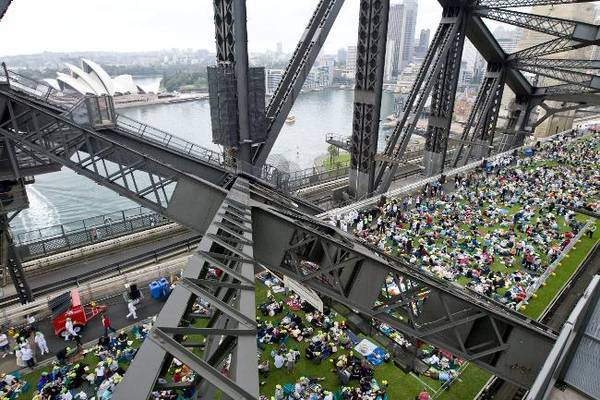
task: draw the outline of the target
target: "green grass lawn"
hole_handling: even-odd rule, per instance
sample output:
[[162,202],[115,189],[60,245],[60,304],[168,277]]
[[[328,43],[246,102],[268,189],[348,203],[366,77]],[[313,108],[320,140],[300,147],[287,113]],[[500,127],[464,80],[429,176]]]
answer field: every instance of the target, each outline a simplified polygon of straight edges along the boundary
[[546,285],[541,287],[531,299],[525,308],[520,310],[522,313],[535,319],[539,318],[544,310],[553,299],[557,293],[568,280],[600,238],[600,220],[596,220],[596,231],[591,239],[584,235],[563,259],[555,271],[555,275],[551,275],[546,281]]
[[[29,383],[29,388],[27,392],[22,393],[19,399],[30,399],[34,394],[38,380],[39,380],[43,372],[51,372],[53,365],[49,365],[44,367],[35,369],[31,372],[22,376],[25,381]],[[79,360],[76,362],[87,364],[90,369],[89,373],[93,373],[100,359],[92,351],[87,353]],[[142,343],[138,340],[130,333],[129,336],[129,340],[133,341],[132,347],[138,348]],[[119,364],[125,371],[129,364],[124,363]]]
[[322,165],[328,170],[336,169],[342,165],[346,165],[350,160],[351,156],[347,151],[340,150],[339,155],[332,158],[328,155],[322,159]]

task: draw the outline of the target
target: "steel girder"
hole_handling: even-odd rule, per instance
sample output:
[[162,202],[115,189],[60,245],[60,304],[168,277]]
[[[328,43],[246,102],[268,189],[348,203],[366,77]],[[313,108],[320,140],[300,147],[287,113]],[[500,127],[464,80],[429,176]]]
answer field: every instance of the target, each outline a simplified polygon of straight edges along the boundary
[[[227,192],[222,187],[181,171],[121,145],[89,127],[83,126],[64,116],[55,114],[49,110],[10,92],[0,90],[0,95],[6,99],[17,111],[11,127],[0,128],[0,134],[9,139],[19,151],[34,156],[42,155],[53,162],[58,163],[148,208],[167,216],[200,232],[204,232]],[[194,207],[199,198],[204,200],[205,209],[199,209]],[[222,184],[226,186],[228,177],[224,174]],[[83,110],[75,110],[74,113],[85,112],[85,106]]]
[[597,1],[598,0],[478,0],[476,4],[480,7],[507,8],[518,7],[540,6],[543,5],[559,5],[564,4],[585,3]]
[[520,12],[512,10],[494,8],[475,9],[474,13],[479,16],[516,26],[558,37],[568,37],[580,41],[596,41],[600,38],[598,35],[598,26],[581,22]]
[[361,196],[372,192],[374,188],[375,156],[377,152],[379,123],[385,59],[389,6],[389,0],[361,0],[359,12],[359,22],[353,112],[353,118],[351,144],[351,167],[349,172],[350,188],[354,195]]
[[600,75],[594,75],[578,71],[568,70],[560,68],[553,68],[519,63],[515,65],[515,68],[535,74],[544,76],[571,84],[580,86],[580,91],[585,90],[600,90]]
[[[524,387],[532,384],[555,340],[555,335],[542,326],[515,312],[498,308],[492,300],[465,291],[425,273],[401,259],[389,256],[371,247],[365,247],[358,240],[329,225],[314,219],[262,206],[252,208],[254,258],[268,268],[298,281],[323,295],[343,304],[367,317],[375,318],[410,336],[426,341],[477,364],[504,379]],[[388,275],[392,277],[399,286],[406,289],[398,296],[379,297]]]
[[[457,40],[464,40],[461,36],[457,35],[465,21],[464,13],[460,10],[446,8],[442,19],[418,73],[403,110],[400,120],[391,134],[384,151],[384,157],[398,160],[402,158],[422,112],[423,108],[450,50]],[[374,186],[379,193],[384,193],[389,187],[398,167],[398,163],[383,161],[377,165],[375,182]]]
[[[160,389],[156,381],[169,367],[173,358],[177,358],[199,374],[194,383],[204,398],[211,385],[233,399],[258,399],[259,381],[257,365],[256,316],[252,227],[250,208],[250,193],[248,182],[242,178],[238,178],[219,209],[198,248],[188,263],[180,281],[159,314],[150,334],[139,350],[122,382],[118,386],[114,395],[115,399],[140,400],[148,398],[152,391]],[[193,314],[193,304],[201,301],[209,303],[214,314],[204,328],[197,327],[199,319]],[[232,351],[231,369],[228,377],[219,370],[224,359]],[[207,278],[207,272],[210,267],[221,269],[221,278]],[[206,339],[202,357],[191,351],[200,345],[198,337]],[[194,335],[194,340],[189,339],[187,335]]]
[[552,39],[542,43],[535,45],[512,54],[508,55],[507,59],[510,61],[514,59],[530,59],[577,49],[585,47],[593,43],[584,42],[573,40],[567,36],[562,38]]
[[246,12],[246,0],[214,0],[214,18],[218,68],[227,69],[233,69],[236,89],[237,125],[238,137],[236,147],[236,158],[246,163],[251,162],[251,143],[249,103],[248,67]]
[[533,125],[534,128],[538,126],[543,123],[546,119],[555,114],[569,111],[578,110],[583,108],[591,106],[587,104],[577,104],[569,106],[564,106],[560,108],[554,108],[550,107],[543,103],[539,104],[545,111],[544,116],[538,119]]
[[12,1],[13,0],[0,0],[0,20],[2,19],[6,12]]
[[[460,159],[465,165],[472,154],[472,151],[475,146],[483,147],[480,156],[484,156],[488,155],[493,141],[499,111],[505,83],[506,69],[501,65],[489,65],[488,69],[480,88],[476,99],[468,118],[461,136],[461,143],[455,154],[452,165],[457,167]],[[463,156],[463,151],[466,145],[468,151]]]
[[600,60],[588,60],[566,59],[529,58],[528,58],[526,59],[514,59],[509,63],[516,67],[523,66],[527,66],[547,68],[570,69],[578,69],[589,70],[600,69]]
[[465,39],[466,24],[462,23],[457,31],[455,37],[436,78],[432,92],[430,109],[431,109],[426,133],[425,154],[425,169],[428,176],[434,175],[443,171],[451,125],[458,82]]
[[257,145],[253,154],[253,164],[259,166],[264,164],[296,99],[300,92],[307,76],[310,71],[345,0],[320,0],[287,66],[282,78],[269,103],[266,111],[267,123],[267,136],[264,142]]

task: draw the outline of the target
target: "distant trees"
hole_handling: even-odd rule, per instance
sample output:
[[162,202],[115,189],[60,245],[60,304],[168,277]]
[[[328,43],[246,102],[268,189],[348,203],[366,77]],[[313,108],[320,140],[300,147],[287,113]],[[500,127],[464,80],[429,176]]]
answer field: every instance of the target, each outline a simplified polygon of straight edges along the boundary
[[163,77],[161,81],[161,89],[171,92],[172,91],[189,91],[207,89],[207,77],[206,72],[177,72],[173,74],[163,74]]

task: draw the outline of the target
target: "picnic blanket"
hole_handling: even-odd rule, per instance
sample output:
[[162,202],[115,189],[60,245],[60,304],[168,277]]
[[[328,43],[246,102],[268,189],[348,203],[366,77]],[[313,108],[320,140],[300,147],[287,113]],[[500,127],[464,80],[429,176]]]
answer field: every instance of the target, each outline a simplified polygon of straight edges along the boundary
[[361,342],[354,347],[354,350],[361,354],[361,355],[366,357],[372,353],[377,347],[375,344],[367,339],[363,339]]
[[382,348],[378,347],[377,346],[367,357],[367,359],[371,364],[375,366],[379,366],[381,364],[385,361],[385,352]]
[[301,305],[300,302],[290,297],[288,297],[285,301],[286,305],[293,311],[298,311],[301,309]]

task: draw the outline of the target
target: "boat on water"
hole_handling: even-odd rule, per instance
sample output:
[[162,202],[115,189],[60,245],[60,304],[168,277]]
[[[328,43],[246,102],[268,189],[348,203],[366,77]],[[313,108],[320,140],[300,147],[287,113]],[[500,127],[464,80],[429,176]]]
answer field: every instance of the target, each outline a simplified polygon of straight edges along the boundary
[[292,124],[296,122],[296,117],[294,115],[290,115],[286,118],[285,123],[288,124]]
[[389,121],[396,121],[397,119],[398,118],[394,115],[396,114],[391,114],[386,117],[386,119]]

